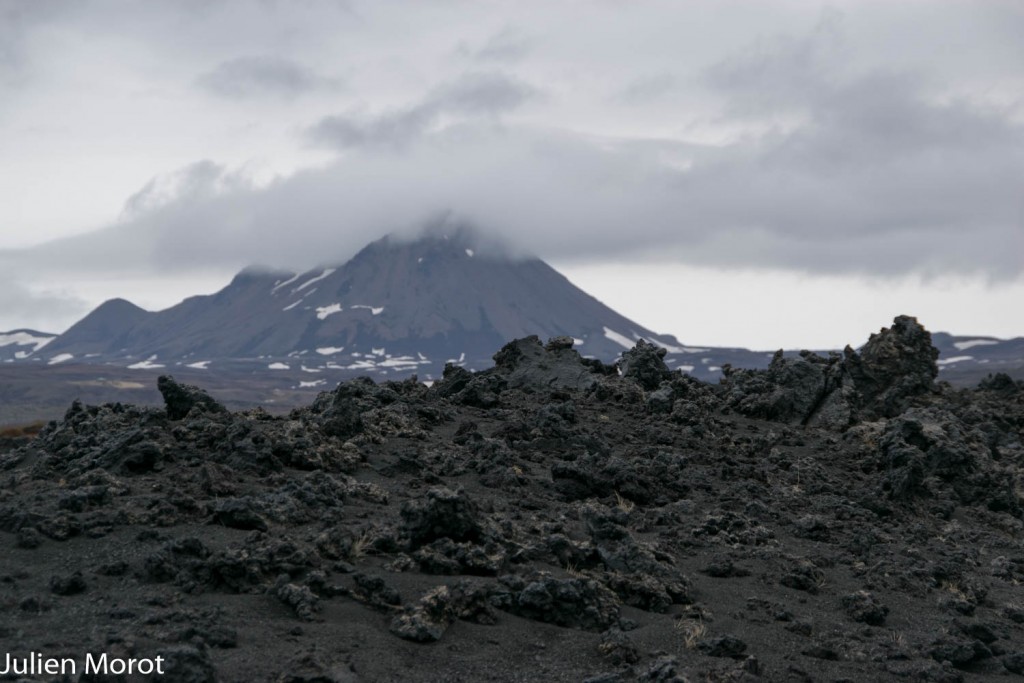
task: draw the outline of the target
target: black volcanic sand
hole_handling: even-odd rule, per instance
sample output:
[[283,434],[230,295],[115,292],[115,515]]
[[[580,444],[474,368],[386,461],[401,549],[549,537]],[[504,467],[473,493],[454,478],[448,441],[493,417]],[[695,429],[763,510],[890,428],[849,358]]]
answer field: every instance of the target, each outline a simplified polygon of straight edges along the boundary
[[732,371],[715,387],[666,370],[658,348],[641,343],[614,368],[579,358],[568,339],[513,341],[495,356],[496,368],[475,375],[451,366],[438,384],[353,380],[282,418],[257,410],[233,414],[195,387],[160,378],[166,409],[76,405],[33,440],[0,455],[0,655],[34,652],[83,660],[86,653],[165,658],[165,681],[897,681],[1005,680],[1024,673],[1023,385],[1002,375],[972,391],[938,384],[931,338],[912,318],[901,317],[858,352],[775,360],[767,371]]

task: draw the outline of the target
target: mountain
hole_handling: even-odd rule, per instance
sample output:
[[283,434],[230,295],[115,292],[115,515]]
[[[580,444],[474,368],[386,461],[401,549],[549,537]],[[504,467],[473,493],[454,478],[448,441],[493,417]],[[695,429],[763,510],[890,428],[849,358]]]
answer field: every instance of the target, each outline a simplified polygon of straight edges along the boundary
[[148,318],[151,314],[145,310],[123,299],[118,298],[106,301],[59,337],[58,343],[47,351],[51,359],[60,355],[68,355],[68,349],[73,348],[72,356],[83,357],[91,355],[112,355],[121,350],[129,348],[131,343],[125,333]]
[[[38,365],[103,365],[107,382],[132,383],[122,372],[171,368],[176,372],[214,372],[225,386],[234,386],[239,377],[260,377],[277,402],[294,390],[313,391],[359,373],[384,378],[414,374],[427,381],[440,377],[447,361],[475,370],[492,366],[492,352],[510,340],[536,334],[542,339],[571,335],[580,354],[610,362],[642,337],[667,349],[666,364],[705,381],[718,382],[725,364],[745,368],[765,368],[774,354],[770,351],[685,346],[672,336],[657,334],[603,305],[538,258],[513,258],[465,229],[446,234],[430,234],[414,241],[386,237],[367,246],[346,263],[327,265],[300,274],[253,267],[240,272],[224,289],[212,295],[191,297],[166,310],[151,313],[121,298],[107,301],[58,337],[22,330],[0,337],[0,360]],[[961,384],[974,384],[991,371],[1024,377],[1024,341],[934,334],[934,342],[939,351],[940,378]],[[77,388],[86,380],[66,370],[61,372]],[[31,387],[39,382],[35,375],[25,382]]]
[[1003,340],[992,337],[972,336],[956,336],[941,332],[932,334],[933,345],[939,350],[939,358],[937,362],[940,372],[939,378],[958,384],[974,384],[979,377],[998,372],[1007,373],[1019,379],[1024,377],[1024,337]]
[[180,364],[199,367],[256,362],[266,369],[345,370],[365,372],[421,372],[423,376],[439,374],[447,360],[473,367],[488,367],[494,349],[513,339],[530,335],[575,337],[576,348],[583,354],[609,361],[644,337],[677,354],[701,351],[684,347],[672,336],[660,335],[609,309],[538,258],[512,258],[480,242],[473,233],[463,230],[447,235],[432,235],[413,242],[386,237],[371,244],[346,263],[325,266],[300,274],[252,268],[240,272],[226,288],[212,295],[193,297],[164,311],[147,312],[121,299],[106,302],[50,344],[46,359],[112,363],[141,368]]
[[0,332],[0,362],[12,362],[27,358],[39,351],[53,341],[57,335],[28,329],[17,329],[7,332]]

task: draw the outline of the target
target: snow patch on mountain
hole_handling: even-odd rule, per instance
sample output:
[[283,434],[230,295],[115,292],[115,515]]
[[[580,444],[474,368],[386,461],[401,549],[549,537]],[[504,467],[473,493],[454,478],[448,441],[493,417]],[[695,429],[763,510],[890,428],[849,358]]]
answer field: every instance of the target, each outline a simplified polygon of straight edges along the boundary
[[384,308],[383,306],[379,307],[370,306],[368,305],[357,304],[350,307],[353,309],[367,309],[371,311],[372,315],[376,316],[383,312]]
[[147,359],[127,366],[128,369],[157,369],[167,367],[163,364],[155,363],[157,356],[153,355]]
[[336,268],[326,268],[321,274],[310,279],[292,290],[293,293],[296,293],[315,283],[328,277],[336,271]]
[[318,319],[323,320],[334,314],[344,310],[338,302],[327,306],[316,308],[316,314]]
[[296,274],[290,278],[286,280],[281,281],[277,281],[271,291],[272,294],[283,288],[288,285],[298,280],[301,274]]
[[63,353],[57,355],[53,357],[48,361],[48,365],[54,365],[65,362],[74,358],[74,355],[69,353]]
[[628,350],[633,348],[635,345],[635,341],[618,332],[615,331],[607,327],[603,327],[604,336],[611,341],[618,344]]
[[291,367],[287,364],[279,362],[275,362],[268,365],[268,369],[273,370],[289,370]]
[[658,345],[666,349],[670,353],[707,353],[710,349],[704,348],[671,345],[657,338],[651,340]]
[[[24,356],[17,356],[22,358],[33,353],[38,351],[55,339],[53,336],[36,336],[24,331],[18,331],[5,334],[0,334],[0,347],[4,347],[10,345],[27,346],[31,345],[35,347]],[[17,352],[21,354],[27,352]]]
[[973,340],[969,340],[954,342],[953,346],[958,350],[962,351],[979,346],[997,345],[999,341],[986,339],[975,339]]

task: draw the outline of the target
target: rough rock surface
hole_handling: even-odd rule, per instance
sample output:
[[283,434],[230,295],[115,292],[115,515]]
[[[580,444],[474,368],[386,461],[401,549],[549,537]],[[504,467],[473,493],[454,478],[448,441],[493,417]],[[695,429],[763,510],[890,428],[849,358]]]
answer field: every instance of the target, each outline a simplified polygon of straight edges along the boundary
[[743,414],[791,424],[814,425],[832,429],[842,429],[862,420],[896,416],[904,410],[912,399],[931,390],[938,371],[936,363],[938,352],[932,345],[930,333],[912,317],[898,316],[891,327],[872,335],[859,353],[848,346],[842,355],[835,353],[826,358],[804,350],[798,358],[786,358],[779,350],[766,370],[737,370],[726,367],[724,385],[728,388],[730,405]]
[[912,318],[901,317],[858,352],[775,360],[765,371],[732,370],[719,386],[708,385],[666,368],[659,348],[640,342],[616,368],[579,357],[569,338],[516,340],[498,351],[494,369],[474,374],[452,365],[438,384],[352,380],[282,418],[258,410],[230,413],[202,390],[161,378],[165,409],[73,404],[62,419],[0,454],[0,637],[10,652],[84,658],[85,652],[167,657],[173,673],[155,680],[224,681],[935,681],[1010,680],[1024,671],[1024,510],[1024,388],[998,375],[969,391],[935,383],[935,356],[927,332]]

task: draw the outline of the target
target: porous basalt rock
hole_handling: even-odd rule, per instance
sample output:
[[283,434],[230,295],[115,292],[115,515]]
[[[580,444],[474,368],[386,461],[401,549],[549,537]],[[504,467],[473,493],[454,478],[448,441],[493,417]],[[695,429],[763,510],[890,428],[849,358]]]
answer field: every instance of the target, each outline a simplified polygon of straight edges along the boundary
[[604,630],[616,622],[619,616],[618,602],[610,590],[592,579],[576,578],[558,579],[545,572],[539,572],[526,576],[512,575],[501,577],[499,582],[505,587],[496,589],[491,602],[499,609],[527,618],[563,626],[595,631]]
[[642,339],[637,341],[636,345],[622,354],[619,365],[623,377],[634,380],[647,390],[654,390],[664,381],[670,379],[672,374],[664,362],[667,350]]
[[510,388],[547,389],[565,389],[584,390],[596,384],[598,380],[590,365],[585,364],[582,358],[563,337],[555,338],[545,347],[537,336],[532,336],[507,343],[494,357],[495,364],[494,373],[504,378]]
[[914,398],[931,390],[938,372],[936,361],[939,351],[932,345],[930,333],[911,316],[897,316],[891,327],[874,334],[859,352],[847,346],[842,355],[832,353],[826,358],[805,350],[794,358],[785,357],[780,349],[766,370],[745,370],[725,367],[723,385],[730,407],[746,415],[793,424],[808,424],[828,429],[843,429],[859,421],[895,416],[907,409]]
[[927,334],[907,318],[854,354],[777,356],[764,371],[735,370],[717,387],[665,368],[659,348],[638,342],[618,368],[578,357],[569,338],[519,340],[504,347],[493,369],[474,373],[452,365],[435,385],[354,379],[285,414],[208,409],[201,399],[178,412],[120,404],[74,405],[35,438],[0,455],[0,604],[12,607],[0,622],[0,639],[28,651],[48,651],[57,632],[68,651],[176,652],[177,680],[411,680],[753,681],[758,680],[992,680],[1024,671],[1021,602],[1024,469],[1024,394],[1014,380],[996,376],[975,390],[934,383]]
[[435,540],[445,538],[455,541],[474,541],[480,539],[483,531],[479,518],[480,514],[476,505],[463,490],[453,490],[446,488],[434,488],[429,490],[423,498],[407,501],[401,509],[402,530],[409,539],[410,547],[414,549]]
[[168,417],[173,420],[179,420],[185,418],[194,409],[210,413],[226,413],[226,408],[201,389],[195,386],[176,382],[172,376],[165,375],[159,377],[156,385],[164,400]]

